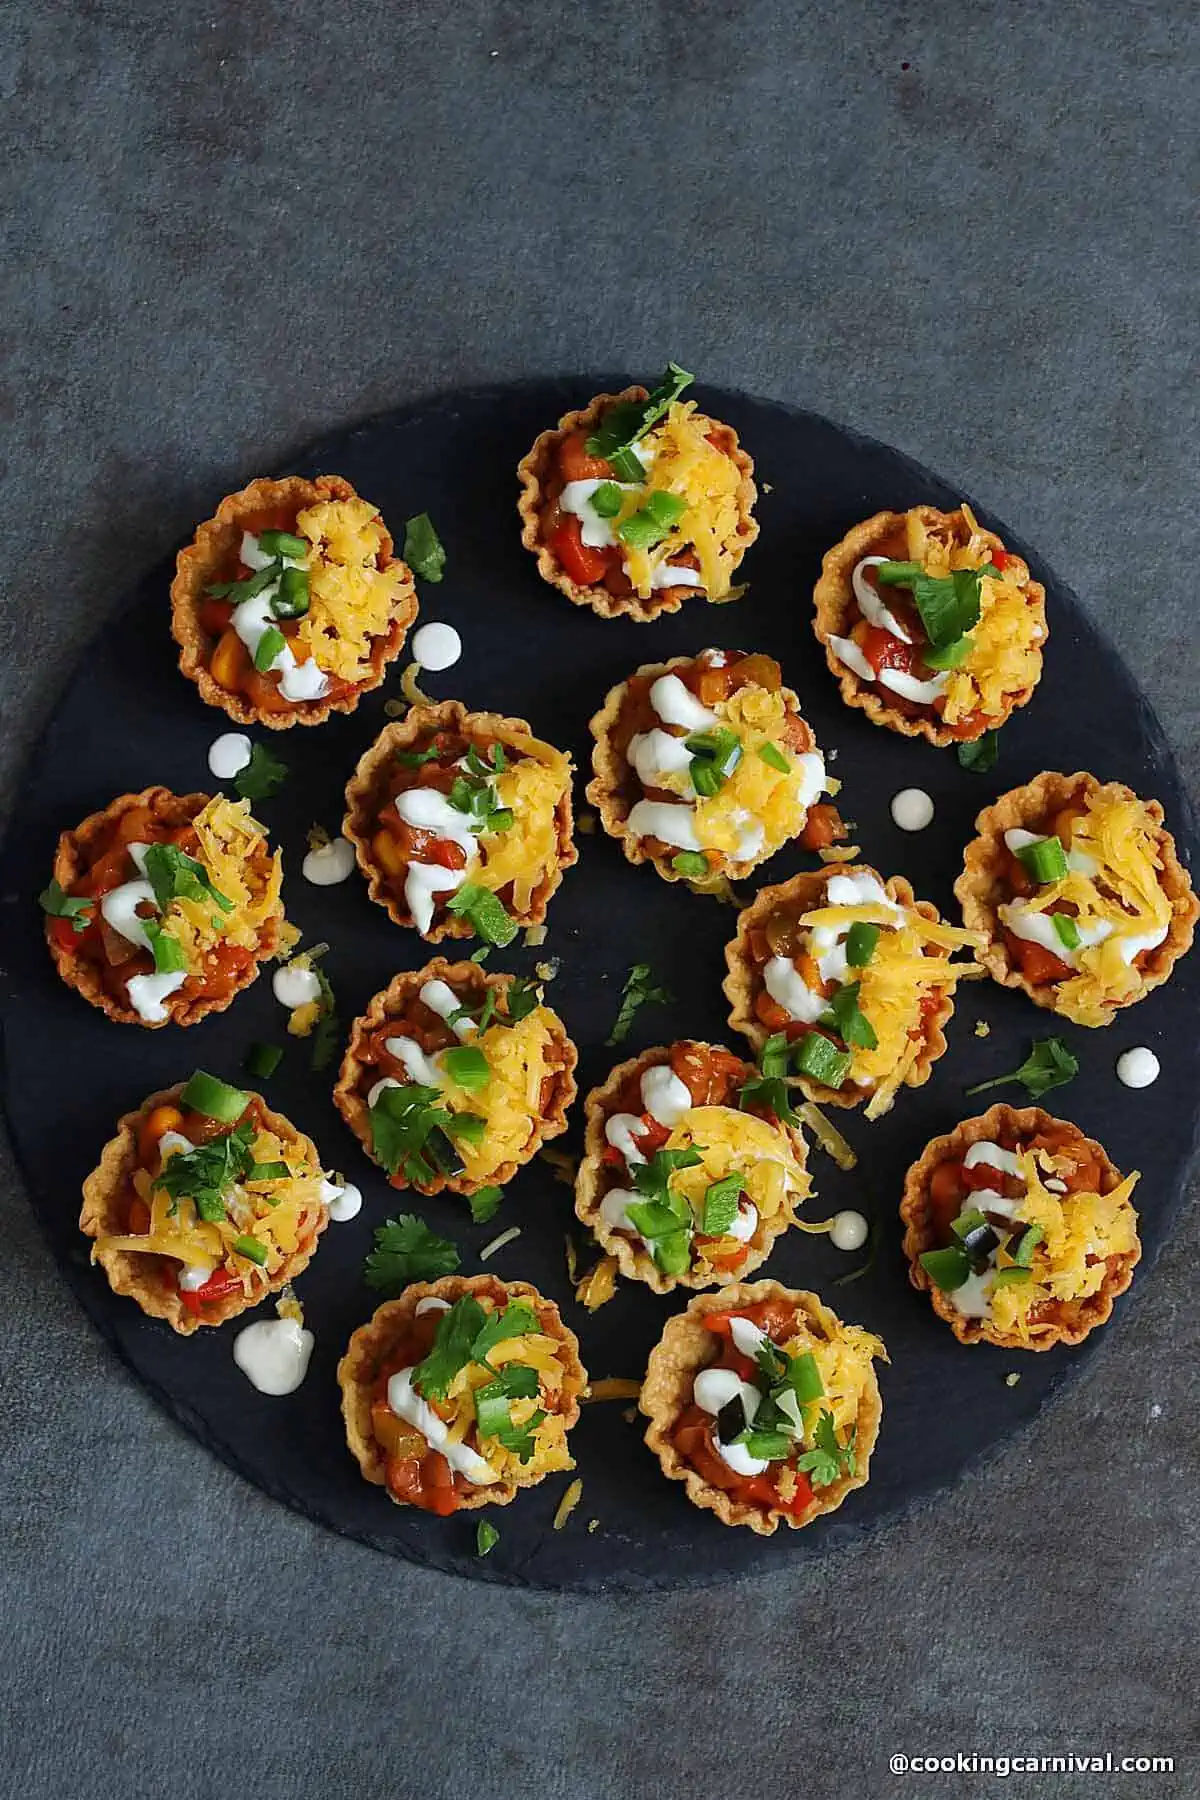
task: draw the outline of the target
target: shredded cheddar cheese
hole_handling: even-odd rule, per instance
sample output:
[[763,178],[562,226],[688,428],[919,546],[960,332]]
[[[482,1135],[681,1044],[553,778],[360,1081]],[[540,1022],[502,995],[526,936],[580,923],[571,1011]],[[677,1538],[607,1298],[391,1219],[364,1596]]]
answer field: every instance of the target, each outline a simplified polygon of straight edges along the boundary
[[495,780],[498,806],[512,810],[514,823],[507,831],[480,839],[478,861],[468,869],[469,880],[496,892],[513,885],[512,906],[518,914],[528,911],[534,892],[556,865],[559,851],[556,811],[564,796],[570,792],[571,764],[568,756],[540,740],[523,738],[505,770]]
[[783,1346],[790,1357],[810,1352],[816,1363],[824,1391],[823,1395],[803,1407],[807,1437],[821,1412],[831,1412],[838,1438],[845,1443],[850,1428],[856,1423],[862,1392],[869,1378],[872,1359],[888,1360],[886,1347],[879,1337],[863,1328],[843,1323],[827,1308],[823,1308],[820,1325],[809,1325]]
[[[989,1314],[997,1327],[1029,1336],[1029,1315],[1041,1304],[1056,1301],[1080,1301],[1097,1293],[1105,1281],[1108,1257],[1128,1254],[1137,1247],[1137,1216],[1130,1199],[1140,1176],[1135,1171],[1110,1193],[1077,1192],[1061,1195],[1047,1189],[1036,1158],[1027,1151],[1018,1158],[1027,1189],[1014,1216],[1024,1224],[1039,1226],[1044,1235],[1033,1251],[1031,1280],[992,1285],[989,1295]],[[997,1269],[1013,1266],[1013,1258],[1002,1248],[996,1257]]]
[[[943,720],[952,726],[977,710],[992,718],[1003,713],[1007,698],[1037,684],[1041,672],[1044,629],[1036,610],[1028,603],[1015,566],[1009,562],[999,574],[983,576],[979,585],[980,619],[967,635],[972,647],[963,662],[949,673],[944,693]],[[927,524],[915,510],[907,514],[908,555],[932,576],[943,578],[957,570],[980,569],[989,564],[992,551],[967,505],[961,507],[972,533],[964,546],[943,523]]]
[[1072,820],[1068,849],[1095,865],[1091,872],[1070,868],[1064,879],[1041,886],[1035,895],[1018,903],[1022,911],[1049,913],[1073,907],[1080,933],[1105,932],[1102,940],[1077,951],[1078,972],[1056,984],[1056,1010],[1080,1025],[1098,1026],[1109,1022],[1113,1008],[1137,994],[1143,980],[1135,961],[1138,949],[1152,948],[1166,936],[1173,916],[1172,903],[1161,884],[1162,859],[1152,823],[1141,800],[1100,792],[1086,795],[1086,812]]
[[494,1024],[470,1041],[483,1052],[489,1066],[489,1079],[482,1088],[467,1090],[456,1084],[444,1070],[439,1072],[443,1104],[452,1112],[471,1112],[486,1119],[486,1131],[478,1145],[463,1139],[457,1143],[469,1180],[484,1180],[505,1162],[520,1157],[541,1114],[541,1085],[548,1070],[547,1051],[553,1034],[553,1017],[546,1008],[538,1006],[516,1025]]
[[[286,1178],[238,1181],[224,1194],[225,1216],[215,1221],[200,1219],[192,1200],[184,1196],[177,1201],[155,1186],[155,1176],[142,1167],[134,1171],[131,1185],[150,1210],[150,1227],[146,1234],[99,1236],[93,1252],[118,1251],[163,1255],[200,1270],[227,1266],[241,1277],[245,1293],[252,1294],[296,1249],[321,1209],[322,1170],[311,1165],[295,1141],[265,1129],[259,1131],[251,1148],[255,1164],[284,1162],[289,1172]],[[236,1240],[250,1236],[266,1250],[266,1260],[261,1265],[232,1249]],[[183,1147],[167,1150],[163,1165]]]
[[643,599],[651,595],[653,573],[661,564],[687,547],[694,550],[699,566],[696,582],[714,602],[729,598],[740,515],[738,500],[741,472],[732,458],[709,441],[707,430],[710,423],[697,413],[695,401],[676,402],[642,442],[654,454],[645,485],[625,494],[616,526],[644,506],[647,491],[667,491],[686,501],[686,509],[674,531],[663,542],[648,550],[626,545],[624,563],[632,585]]
[[190,974],[202,973],[205,956],[220,942],[249,950],[257,949],[264,925],[274,916],[281,915],[282,857],[278,851],[266,862],[262,854],[266,846],[266,832],[251,815],[249,802],[217,798],[209,801],[192,823],[200,843],[196,860],[203,865],[215,889],[233,906],[227,912],[212,901],[178,896],[171,901],[162,919],[163,928],[180,944]]
[[370,670],[371,641],[388,633],[397,597],[406,577],[403,564],[397,562],[380,571],[376,561],[386,539],[377,508],[362,498],[320,502],[299,512],[295,528],[311,545],[307,559],[310,607],[299,623],[296,642],[329,674],[350,682],[361,681]]
[[698,1164],[673,1171],[668,1179],[671,1191],[687,1199],[697,1217],[702,1213],[706,1188],[735,1171],[742,1176],[745,1192],[763,1219],[794,1216],[795,1208],[811,1193],[811,1179],[798,1161],[790,1139],[780,1126],[730,1107],[710,1106],[690,1108],[672,1129],[667,1149],[695,1148],[701,1157]]
[[859,986],[858,1007],[876,1035],[875,1046],[847,1045],[850,1055],[850,1078],[862,1086],[876,1089],[866,1115],[874,1119],[886,1110],[920,1050],[921,1002],[930,989],[952,992],[957,981],[978,971],[977,963],[954,964],[949,958],[957,949],[982,947],[979,934],[927,919],[913,908],[905,908],[899,917],[889,908],[874,902],[826,905],[801,915],[802,928],[845,933],[856,923],[879,925],[879,935],[868,963],[852,972]]

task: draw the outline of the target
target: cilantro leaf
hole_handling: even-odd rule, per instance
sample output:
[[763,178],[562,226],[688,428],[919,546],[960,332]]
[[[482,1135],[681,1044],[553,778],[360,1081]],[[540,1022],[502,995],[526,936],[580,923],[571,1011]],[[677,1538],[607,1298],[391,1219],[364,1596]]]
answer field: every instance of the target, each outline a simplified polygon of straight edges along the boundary
[[500,1187],[489,1185],[481,1188],[468,1197],[472,1220],[476,1224],[486,1223],[496,1214],[503,1199],[503,1192]]
[[466,918],[478,935],[494,946],[505,947],[517,936],[518,926],[494,892],[476,884],[466,883],[453,893],[447,903],[448,911],[456,916]]
[[541,984],[534,979],[522,978],[514,978],[509,985],[506,996],[507,1017],[511,1023],[519,1023],[541,1004]]
[[670,1005],[675,997],[667,988],[654,983],[650,964],[631,965],[625,983],[618,1015],[611,1034],[605,1041],[609,1048],[625,1041],[629,1034],[635,1015],[642,1006],[648,1004]]
[[417,1367],[413,1376],[413,1386],[425,1399],[445,1399],[450,1385],[458,1371],[474,1358],[474,1343],[485,1325],[487,1314],[472,1294],[463,1296],[439,1316],[433,1344],[428,1354]]
[[411,518],[406,522],[405,539],[402,553],[403,561],[422,579],[435,583],[442,581],[446,560],[446,553],[428,513],[422,513]]
[[233,786],[240,798],[254,801],[272,797],[288,779],[288,766],[261,744],[256,743],[252,745],[250,761],[234,778]]
[[877,1036],[869,1021],[858,1006],[861,982],[844,983],[837,989],[830,1002],[830,1012],[832,1016],[832,1026],[847,1045],[873,1049],[877,1047]]
[[415,1214],[403,1214],[374,1229],[374,1247],[365,1260],[364,1273],[367,1284],[394,1297],[413,1282],[434,1280],[453,1273],[460,1265],[459,1252],[453,1243],[438,1236]]
[[170,1156],[160,1174],[153,1178],[152,1189],[166,1193],[172,1202],[171,1212],[176,1212],[181,1199],[191,1199],[200,1220],[216,1223],[227,1216],[226,1197],[234,1185],[246,1176],[252,1165],[251,1145],[258,1129],[249,1119],[228,1133],[193,1148]]
[[146,919],[142,924],[152,952],[156,972],[162,974],[177,973],[186,969],[187,965],[182,946],[177,939],[156,920]]
[[999,751],[997,730],[988,730],[975,740],[959,743],[957,747],[957,758],[961,767],[972,772],[986,773],[997,763]]
[[1037,1099],[1047,1092],[1070,1081],[1078,1072],[1078,1060],[1059,1037],[1032,1042],[1030,1055],[1022,1065],[1014,1071],[968,1088],[965,1093],[971,1096],[995,1087],[1017,1082],[1024,1085],[1031,1098]]
[[38,897],[39,905],[48,916],[70,918],[75,933],[80,934],[87,929],[96,901],[86,897],[68,895],[56,879],[52,879],[48,885]]
[[813,1448],[802,1454],[796,1461],[797,1468],[809,1474],[814,1487],[828,1486],[838,1479],[843,1472],[852,1477],[856,1471],[856,1459],[855,1452],[856,1426],[851,1426],[845,1446],[837,1439],[832,1412],[823,1409],[813,1434]]
[[479,1331],[472,1345],[472,1360],[483,1362],[496,1345],[510,1338],[541,1331],[536,1313],[526,1302],[517,1301],[508,1303],[503,1309],[491,1313]]
[[408,1180],[431,1180],[434,1172],[423,1154],[433,1130],[449,1128],[451,1114],[439,1105],[440,1089],[414,1084],[385,1088],[368,1111],[374,1152],[390,1176],[402,1172]]
[[203,903],[214,902],[225,912],[232,911],[234,903],[215,889],[207,871],[200,862],[180,851],[176,845],[168,843],[154,843],[149,846],[144,855],[145,876],[152,888],[160,912],[165,912],[175,898],[193,899]]
[[[661,384],[643,401],[622,402],[609,409],[596,430],[587,440],[587,455],[608,460],[637,441],[668,411],[670,406],[695,378],[674,362],[670,362]],[[643,475],[639,465],[638,478]]]
[[758,1073],[747,1081],[740,1090],[739,1103],[741,1110],[773,1114],[784,1123],[797,1124],[798,1116],[791,1103],[786,1079],[791,1050],[784,1033],[778,1033],[768,1037],[758,1053]]

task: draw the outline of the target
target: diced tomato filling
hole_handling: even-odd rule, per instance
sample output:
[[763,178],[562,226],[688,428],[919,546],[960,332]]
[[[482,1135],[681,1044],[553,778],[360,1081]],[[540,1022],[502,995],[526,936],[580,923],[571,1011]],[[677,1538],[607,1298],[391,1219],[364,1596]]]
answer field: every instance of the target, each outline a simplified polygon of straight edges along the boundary
[[[672,1441],[679,1452],[708,1483],[725,1491],[737,1502],[800,1517],[809,1509],[814,1494],[806,1473],[794,1470],[796,1486],[791,1499],[782,1499],[777,1484],[786,1462],[772,1463],[765,1472],[749,1478],[736,1472],[722,1459],[717,1448],[714,1418],[693,1403],[684,1408],[672,1431]],[[728,1368],[745,1381],[752,1381],[757,1371],[755,1363],[736,1349],[730,1336],[733,1316],[747,1318],[778,1343],[786,1342],[796,1331],[795,1309],[785,1301],[772,1299],[733,1312],[714,1312],[703,1315],[702,1323],[719,1339],[719,1353],[708,1366]]]

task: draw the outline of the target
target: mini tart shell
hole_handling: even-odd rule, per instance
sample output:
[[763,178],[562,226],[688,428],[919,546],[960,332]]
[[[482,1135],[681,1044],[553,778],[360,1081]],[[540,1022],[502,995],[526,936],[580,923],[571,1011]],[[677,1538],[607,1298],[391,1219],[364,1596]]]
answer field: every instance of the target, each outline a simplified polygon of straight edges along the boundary
[[712,1485],[681,1455],[670,1434],[683,1409],[690,1403],[695,1375],[713,1361],[714,1336],[701,1321],[710,1313],[735,1311],[775,1298],[792,1303],[808,1325],[819,1325],[837,1317],[814,1293],[786,1288],[772,1279],[726,1287],[718,1292],[697,1295],[682,1312],[670,1318],[649,1357],[638,1408],[649,1421],[644,1438],[669,1479],[684,1482],[688,1498],[696,1506],[713,1512],[727,1526],[746,1526],[762,1535],[773,1535],[781,1521],[796,1530],[820,1516],[837,1510],[850,1492],[865,1485],[882,1417],[882,1401],[872,1365],[859,1400],[855,1446],[856,1472],[813,1492],[812,1502],[801,1516],[733,1500],[729,1492]]
[[[619,842],[627,860],[634,865],[650,862],[662,878],[670,882],[693,881],[673,868],[671,859],[679,853],[671,848],[663,855],[654,855],[643,847],[646,840],[626,829],[630,809],[623,790],[628,782],[637,785],[637,774],[615,747],[614,733],[629,691],[630,681],[642,677],[656,678],[697,661],[702,651],[693,656],[676,656],[663,663],[641,665],[630,678],[610,689],[601,708],[588,723],[594,740],[592,759],[594,774],[586,789],[586,797],[597,810],[606,833]],[[742,880],[784,846],[765,847],[757,858],[740,861],[724,856],[720,871],[732,881]],[[793,690],[784,686],[780,691],[786,707],[803,726],[808,738],[803,753],[818,749],[815,737],[801,713],[799,698]]]
[[1067,1315],[1064,1321],[1047,1321],[1032,1327],[1028,1336],[996,1329],[988,1320],[962,1316],[942,1290],[936,1287],[918,1260],[921,1254],[938,1246],[930,1219],[929,1186],[937,1166],[948,1161],[960,1161],[974,1142],[994,1142],[1004,1129],[1023,1137],[1054,1130],[1070,1130],[1099,1162],[1102,1170],[1101,1192],[1113,1192],[1123,1179],[1102,1146],[1079,1131],[1077,1127],[1036,1107],[1014,1108],[1002,1103],[993,1105],[986,1113],[963,1122],[949,1134],[932,1139],[919,1159],[908,1169],[899,1210],[904,1227],[903,1250],[909,1261],[909,1279],[914,1288],[928,1292],[934,1311],[949,1324],[956,1338],[964,1344],[988,1343],[1007,1349],[1045,1351],[1059,1344],[1077,1345],[1110,1317],[1116,1297],[1128,1288],[1142,1253],[1140,1240],[1132,1251],[1113,1259],[1100,1290],[1081,1301],[1058,1303]]
[[[376,799],[378,786],[396,751],[406,749],[427,733],[478,733],[519,751],[521,738],[534,736],[526,720],[488,712],[471,712],[457,699],[411,708],[402,720],[389,725],[361,757],[345,790],[346,811],[341,832],[353,844],[359,867],[367,880],[369,897],[385,909],[395,925],[416,929],[412,915],[388,888],[386,874],[375,859],[372,843],[379,808]],[[574,842],[571,790],[569,785],[555,808],[557,851],[555,866],[546,872],[532,894],[528,912],[514,916],[522,927],[544,922],[549,901],[561,883],[563,872],[579,860]],[[476,936],[470,922],[446,911],[423,936],[428,943]]]
[[[418,1302],[430,1297],[451,1304],[469,1294],[493,1300],[498,1307],[515,1300],[526,1301],[536,1313],[543,1333],[558,1340],[566,1373],[561,1391],[566,1403],[562,1413],[568,1433],[579,1418],[580,1397],[587,1384],[587,1374],[580,1360],[578,1339],[563,1321],[557,1306],[525,1282],[503,1282],[487,1274],[469,1277],[451,1276],[409,1286],[398,1298],[381,1304],[369,1321],[355,1331],[336,1371],[348,1446],[366,1480],[375,1485],[385,1485],[385,1457],[371,1427],[371,1393],[377,1373],[414,1318]],[[516,1477],[474,1488],[460,1498],[457,1511],[511,1503],[520,1488],[537,1485],[544,1475],[523,1479]],[[397,1505],[406,1505],[389,1492],[389,1497]]]
[[[234,1293],[208,1305],[203,1319],[187,1310],[178,1294],[168,1292],[160,1275],[165,1258],[157,1254],[126,1251],[93,1251],[93,1261],[102,1266],[114,1293],[132,1298],[148,1316],[164,1319],[178,1334],[189,1335],[203,1327],[219,1325],[259,1305],[268,1294],[277,1292],[306,1268],[328,1221],[328,1208],[320,1206],[314,1224],[269,1280],[256,1301]],[[116,1134],[105,1146],[99,1164],[83,1182],[80,1230],[91,1239],[126,1233],[125,1218],[119,1213],[130,1178],[139,1165],[137,1140],[140,1124],[156,1107],[176,1104],[186,1085],[182,1083],[148,1097],[138,1109],[121,1117]],[[284,1116],[271,1110],[259,1095],[247,1090],[262,1106],[266,1126],[315,1169],[322,1167],[315,1145]]]
[[1140,803],[1151,822],[1161,858],[1160,884],[1173,909],[1167,936],[1147,957],[1141,969],[1141,988],[1124,1001],[1113,1001],[1104,1023],[1111,1023],[1119,1010],[1134,1004],[1168,979],[1175,963],[1191,947],[1200,907],[1188,874],[1178,859],[1173,836],[1163,827],[1164,812],[1157,800],[1143,801],[1122,782],[1099,783],[1092,774],[1044,772],[1025,785],[1005,793],[976,817],[977,837],[966,847],[963,870],[953,887],[967,927],[985,935],[987,941],[978,958],[999,984],[1020,989],[1039,1007],[1057,1013],[1058,983],[1033,984],[1013,963],[1003,939],[997,907],[1014,898],[1005,878],[1008,854],[1003,835],[1010,829],[1039,827],[1081,792]]
[[[609,1227],[600,1215],[600,1205],[611,1184],[605,1182],[605,1124],[615,1109],[616,1099],[630,1078],[669,1061],[671,1046],[658,1046],[613,1068],[605,1082],[590,1092],[585,1103],[586,1121],[584,1154],[577,1173],[575,1189],[575,1213],[607,1253],[614,1257],[624,1277],[641,1281],[657,1293],[667,1294],[678,1286],[693,1289],[721,1288],[722,1295],[738,1290],[739,1281],[763,1263],[791,1222],[785,1215],[765,1222],[760,1216],[753,1236],[748,1241],[748,1257],[737,1272],[714,1272],[705,1277],[693,1270],[675,1276],[659,1269],[648,1252],[626,1235]],[[807,1146],[801,1133],[781,1123],[779,1129],[789,1137],[799,1168],[807,1170]],[[746,1064],[746,1079],[755,1074],[752,1066]],[[695,1040],[704,1049],[721,1048]]]
[[[420,970],[395,975],[387,988],[373,997],[365,1013],[354,1021],[333,1095],[336,1108],[374,1162],[368,1107],[358,1088],[368,1064],[361,1059],[362,1048],[374,1031],[401,1012],[426,981],[439,979],[480,1005],[489,989],[503,997],[515,977],[505,973],[488,973],[478,964],[467,961],[452,963],[438,956]],[[447,1190],[467,1196],[486,1186],[502,1186],[549,1140],[567,1130],[567,1113],[577,1094],[574,1072],[578,1059],[577,1049],[557,1015],[550,1007],[557,1027],[550,1041],[548,1063],[556,1081],[548,1107],[533,1123],[523,1155],[503,1163],[483,1179],[438,1177],[434,1182],[404,1184],[428,1196]]]
[[[47,929],[47,943],[57,970],[64,982],[115,1021],[153,1030],[169,1025],[191,1026],[212,1013],[224,1011],[257,978],[260,963],[276,954],[284,914],[282,909],[263,924],[254,958],[225,998],[200,997],[172,1011],[170,996],[166,1002],[168,1018],[156,1022],[142,1019],[132,1006],[123,1005],[105,990],[98,967],[59,945]],[[66,891],[90,864],[91,852],[115,822],[132,809],[148,807],[171,825],[185,824],[198,815],[212,798],[203,792],[179,796],[163,786],[119,796],[101,811],[88,816],[76,827],[61,834],[54,859],[53,876]]]
[[237,723],[281,731],[296,725],[319,725],[334,712],[353,713],[362,695],[382,685],[388,664],[398,656],[419,609],[412,574],[394,554],[394,542],[380,518],[385,566],[402,567],[405,576],[387,634],[372,640],[369,671],[345,698],[298,702],[285,712],[264,711],[243,695],[223,688],[210,674],[211,641],[199,624],[198,612],[207,586],[219,579],[240,544],[246,520],[263,511],[281,509],[297,512],[320,502],[359,498],[353,486],[341,476],[323,475],[310,480],[293,475],[279,479],[260,478],[222,500],[214,516],[197,527],[193,542],[178,553],[171,589],[171,631],[180,649],[179,668],[197,687],[204,702],[222,710]]
[[[814,590],[813,631],[824,649],[828,666],[838,681],[844,703],[864,711],[873,723],[910,737],[923,737],[940,748],[969,741],[941,722],[937,716],[910,718],[882,698],[878,685],[865,682],[839,660],[830,643],[831,636],[846,636],[853,604],[852,572],[862,557],[877,553],[876,547],[905,524],[908,512],[882,511],[855,526],[823,556],[822,571]],[[1028,566],[994,534],[981,528],[979,535],[994,549],[1005,551],[1009,566],[1017,572],[1043,630],[1039,646],[1043,651],[1049,634],[1046,619],[1044,586],[1032,579]],[[987,718],[973,738],[1002,727],[1017,708],[1029,703],[1035,683],[1004,697],[1003,711]],[[911,508],[928,524],[948,520],[958,529],[970,530],[960,507],[947,514],[927,505]]]
[[[576,430],[595,428],[614,405],[648,399],[648,389],[634,385],[616,394],[599,394],[584,407],[564,414],[557,427],[541,433],[518,466],[519,493],[518,510],[522,525],[521,541],[536,557],[539,574],[577,605],[587,606],[604,618],[627,616],[640,624],[679,610],[685,600],[703,593],[702,587],[673,586],[655,591],[648,600],[635,593],[620,597],[610,594],[604,586],[582,586],[571,579],[541,535],[542,495],[552,475],[562,442]],[[740,445],[737,433],[729,426],[699,413],[696,417],[710,428],[708,435],[718,437],[718,445],[737,465],[741,477],[737,492],[739,519],[734,570],[756,539],[760,529],[752,513],[758,493],[753,480],[754,462]]]
[[[750,933],[780,907],[796,901],[804,911],[815,910],[832,877],[845,874],[865,874],[876,878],[893,900],[931,922],[940,922],[940,915],[931,902],[917,900],[909,882],[900,876],[885,879],[866,864],[832,865],[818,871],[799,873],[783,883],[761,890],[750,905],[738,915],[736,937],[724,947],[728,971],[722,989],[730,1004],[729,1024],[759,1050],[770,1035],[754,1014],[755,999],[763,984],[750,949]],[[919,1087],[929,1081],[934,1064],[948,1048],[944,1030],[955,1010],[952,991],[941,990],[938,1004],[923,1021],[921,1050],[904,1078],[904,1087]],[[831,1088],[800,1075],[795,1082],[810,1102],[851,1109],[870,1101],[875,1089]]]

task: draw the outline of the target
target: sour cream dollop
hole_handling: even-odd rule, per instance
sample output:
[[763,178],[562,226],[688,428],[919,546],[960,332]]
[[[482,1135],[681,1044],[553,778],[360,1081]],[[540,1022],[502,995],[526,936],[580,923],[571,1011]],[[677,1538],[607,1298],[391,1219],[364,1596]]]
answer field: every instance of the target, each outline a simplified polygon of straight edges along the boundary
[[230,732],[219,735],[211,744],[208,754],[208,768],[215,778],[222,781],[232,780],[250,764],[253,748],[251,739],[244,733]]
[[1126,1086],[1133,1089],[1141,1089],[1150,1086],[1159,1076],[1161,1067],[1160,1062],[1153,1050],[1145,1046],[1136,1046],[1122,1053],[1117,1059],[1116,1070],[1119,1080]]
[[933,800],[926,791],[918,788],[906,788],[898,792],[891,801],[890,810],[893,821],[901,829],[908,832],[915,832],[926,828],[933,820],[935,808]]
[[356,860],[354,847],[347,839],[339,838],[308,852],[303,860],[302,872],[306,880],[317,886],[336,885],[346,880],[354,870]]
[[234,1340],[233,1355],[236,1364],[259,1392],[272,1396],[284,1396],[298,1389],[306,1375],[314,1344],[314,1334],[291,1318],[258,1321],[243,1328]]
[[290,1011],[319,999],[322,990],[318,976],[313,969],[288,965],[276,970],[272,979],[272,988],[274,996],[279,1003]]
[[421,626],[414,635],[411,646],[413,658],[424,668],[433,672],[439,672],[453,666],[460,658],[462,651],[461,636],[455,628],[442,622],[433,621]]

